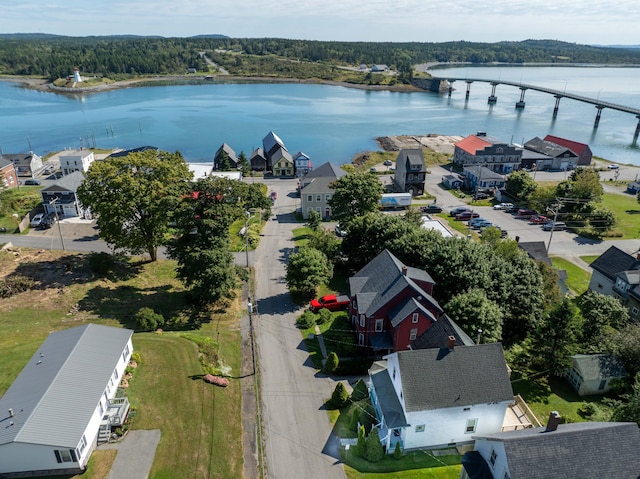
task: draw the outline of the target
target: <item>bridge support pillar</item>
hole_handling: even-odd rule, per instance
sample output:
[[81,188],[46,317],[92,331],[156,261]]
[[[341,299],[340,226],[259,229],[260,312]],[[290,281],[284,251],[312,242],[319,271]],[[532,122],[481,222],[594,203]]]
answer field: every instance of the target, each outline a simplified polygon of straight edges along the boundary
[[563,97],[559,95],[555,95],[553,96],[557,99],[556,100],[553,112],[553,118],[556,118],[559,108],[560,99]]
[[520,99],[518,102],[516,102],[515,108],[518,109],[524,109],[525,107],[525,103],[524,99],[525,97],[525,93],[527,89],[526,87],[520,87],[521,92]]
[[635,130],[633,139],[632,143],[633,147],[637,145],[637,141],[640,134],[640,115],[639,115],[635,117],[639,120]]
[[470,95],[470,89],[472,81],[466,81],[467,85],[465,97],[465,100],[468,100]]
[[451,98],[452,94],[453,89],[454,91],[453,84],[456,81],[454,80],[448,80],[449,87],[448,90],[448,97]]
[[602,111],[604,108],[604,106],[600,105],[596,105],[597,111],[598,109],[594,124],[594,129],[597,128],[598,128],[601,116]]
[[491,82],[492,88],[491,94],[488,98],[488,104],[496,104],[497,102],[497,96],[495,95],[496,91],[496,88],[499,83],[495,82]]

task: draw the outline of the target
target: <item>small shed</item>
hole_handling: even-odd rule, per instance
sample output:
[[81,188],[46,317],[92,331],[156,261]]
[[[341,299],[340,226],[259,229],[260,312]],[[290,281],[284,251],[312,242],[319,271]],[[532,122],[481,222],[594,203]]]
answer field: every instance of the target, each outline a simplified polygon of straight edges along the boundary
[[445,187],[449,189],[457,189],[461,187],[463,183],[463,182],[458,176],[454,175],[446,175],[442,177],[442,182]]
[[626,371],[620,360],[614,356],[606,354],[577,354],[571,356],[572,366],[566,371],[565,376],[570,383],[580,396],[599,394],[603,394],[611,389],[611,382],[615,379],[620,379],[626,377]]

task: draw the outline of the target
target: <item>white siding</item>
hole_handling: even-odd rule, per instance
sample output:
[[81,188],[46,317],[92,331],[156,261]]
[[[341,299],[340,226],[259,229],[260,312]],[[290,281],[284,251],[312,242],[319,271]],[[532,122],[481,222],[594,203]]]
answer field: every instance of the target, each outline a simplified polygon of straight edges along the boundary
[[[407,421],[411,426],[404,430],[403,440],[405,449],[420,448],[442,446],[452,443],[462,443],[472,441],[475,434],[479,435],[500,432],[509,402],[505,401],[501,403],[470,406],[463,406],[452,408],[411,413],[407,414]],[[466,433],[467,419],[477,419],[475,433]],[[415,432],[415,426],[425,424],[425,432]]]
[[[474,449],[480,453],[490,467],[492,474],[494,478],[502,479],[508,470],[508,466],[504,444],[499,441],[492,441],[481,439],[476,441]],[[490,459],[492,449],[496,454],[496,460],[494,465],[491,465]]]

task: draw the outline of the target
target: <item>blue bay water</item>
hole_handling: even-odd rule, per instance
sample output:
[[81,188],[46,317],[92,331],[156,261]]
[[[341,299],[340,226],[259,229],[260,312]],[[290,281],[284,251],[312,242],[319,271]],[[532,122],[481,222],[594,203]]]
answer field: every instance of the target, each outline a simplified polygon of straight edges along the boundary
[[[304,151],[316,166],[328,160],[342,165],[360,151],[376,149],[375,138],[379,136],[440,134],[465,136],[480,130],[505,141],[519,142],[551,134],[590,144],[595,155],[615,161],[640,165],[640,150],[631,145],[637,120],[633,115],[604,109],[598,130],[593,129],[596,110],[593,106],[563,98],[556,121],[551,118],[555,99],[549,94],[526,91],[526,109],[517,112],[514,107],[521,91],[515,87],[498,86],[498,103],[493,106],[486,105],[491,86],[481,83],[472,84],[469,102],[464,101],[466,84],[455,82],[456,90],[451,97],[424,92],[410,93],[362,90],[337,86],[302,84],[250,84],[216,83],[197,85],[149,86],[71,96],[25,89],[8,82],[0,82],[0,147],[4,153],[25,152],[30,148],[40,154],[67,148],[77,148],[84,142],[103,148],[131,148],[149,144],[170,151],[179,150],[189,162],[211,161],[216,150],[225,141],[237,152],[244,151],[248,156],[270,130],[282,137],[290,152]],[[538,85],[640,108],[639,68],[467,67],[433,71],[438,75],[509,80]]]

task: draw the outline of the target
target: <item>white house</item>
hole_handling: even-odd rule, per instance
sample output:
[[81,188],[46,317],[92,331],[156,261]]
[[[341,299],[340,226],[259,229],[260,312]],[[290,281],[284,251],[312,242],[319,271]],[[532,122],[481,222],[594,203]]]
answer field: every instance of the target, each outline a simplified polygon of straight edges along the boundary
[[85,470],[91,453],[96,445],[101,424],[122,423],[128,411],[128,401],[114,397],[132,352],[132,331],[93,324],[81,326],[51,333],[42,344],[4,395],[0,400],[0,475],[18,475],[22,477],[59,474],[76,474]]
[[522,429],[522,430],[475,436],[474,450],[464,454],[462,461],[461,479],[510,479],[570,478],[593,479],[613,478],[620,479],[638,479],[640,468],[640,432],[636,423],[630,422],[588,422],[565,424],[559,424],[560,419],[556,412],[552,412],[547,427]]
[[514,399],[501,343],[454,347],[456,338],[450,338],[448,347],[397,352],[386,356],[370,370],[370,394],[379,422],[378,426],[381,439],[388,453],[392,453],[398,441],[403,450],[443,447],[448,445],[470,443],[474,434],[487,434],[501,431],[507,409]]
[[69,151],[64,151],[59,154],[60,163],[60,167],[64,175],[68,175],[76,171],[80,171],[85,174],[88,170],[90,165],[96,160],[93,152],[89,150],[67,150]]

